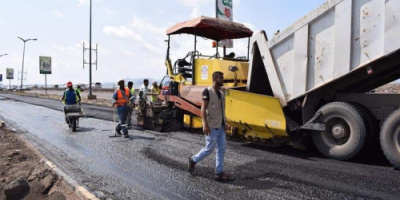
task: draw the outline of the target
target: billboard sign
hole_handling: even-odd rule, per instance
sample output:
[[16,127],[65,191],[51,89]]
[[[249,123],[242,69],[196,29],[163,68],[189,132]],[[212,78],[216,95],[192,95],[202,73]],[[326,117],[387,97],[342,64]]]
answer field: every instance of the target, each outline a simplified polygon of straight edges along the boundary
[[14,69],[12,68],[7,68],[6,71],[6,79],[14,79]]
[[[216,7],[217,13],[217,18],[225,19],[226,20],[233,21],[233,7],[232,0],[216,0],[217,2],[217,9]],[[230,40],[224,40],[219,42],[219,46],[222,47],[224,46],[228,48],[233,48],[233,40],[229,39]]]
[[51,74],[52,70],[51,72],[51,57],[45,56],[40,56],[39,59],[40,74]]

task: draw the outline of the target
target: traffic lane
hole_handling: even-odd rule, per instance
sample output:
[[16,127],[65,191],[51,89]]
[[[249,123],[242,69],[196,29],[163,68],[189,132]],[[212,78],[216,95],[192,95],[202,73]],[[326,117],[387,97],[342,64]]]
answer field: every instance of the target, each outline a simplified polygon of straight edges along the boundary
[[[267,148],[263,146],[233,142],[228,142],[228,149],[226,161],[228,171],[234,173],[237,179],[234,183],[225,184],[230,187],[237,188],[241,192],[229,190],[225,193],[225,187],[216,186],[224,191],[224,194],[202,186],[205,180],[209,186],[216,183],[211,180],[215,158],[213,155],[199,164],[193,178],[188,180],[183,177],[185,187],[190,182],[196,182],[193,188],[199,186],[219,198],[229,197],[235,199],[239,197],[274,197],[278,196],[288,198],[296,197],[307,198],[325,198],[336,199],[361,197],[372,198],[396,199],[399,193],[399,174],[386,164],[380,165],[371,165],[361,162],[357,163],[343,162],[321,158],[319,154],[285,148]],[[147,132],[157,138],[149,145],[140,150],[140,153],[161,167],[157,170],[178,178],[183,174],[187,174],[186,169],[187,156],[197,152],[204,144],[202,136],[185,132],[173,133],[163,133]]]
[[[63,111],[63,104],[59,101],[51,99],[38,98],[36,97],[23,96],[11,94],[0,93],[0,97],[3,97],[17,101],[28,103],[34,105],[41,106],[53,109],[59,111]],[[102,106],[97,106],[89,104],[82,103],[82,108],[85,113],[85,117],[87,117],[107,120],[112,121],[114,120],[114,114],[115,108],[113,108]],[[136,119],[134,116],[132,119],[132,124],[136,124]],[[116,120],[118,121],[118,116],[116,116]]]
[[[109,91],[93,91],[92,94],[97,95],[95,96],[99,99],[111,99],[113,94],[113,92]],[[52,95],[62,95],[64,91],[62,90],[47,90],[47,94]],[[45,90],[33,90],[29,91],[25,91],[25,93],[34,94],[45,94]],[[88,96],[89,92],[89,90],[83,90],[85,91],[81,92],[82,98],[84,98]]]

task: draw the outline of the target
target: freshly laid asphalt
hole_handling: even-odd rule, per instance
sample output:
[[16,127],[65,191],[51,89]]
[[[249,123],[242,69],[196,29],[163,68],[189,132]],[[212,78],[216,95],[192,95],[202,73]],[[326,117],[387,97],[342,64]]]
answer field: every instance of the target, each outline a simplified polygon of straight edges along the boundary
[[120,199],[400,199],[400,172],[395,170],[379,151],[358,157],[346,162],[324,158],[312,148],[306,151],[293,149],[289,147],[267,147],[242,142],[228,141],[225,163],[225,171],[235,176],[236,181],[224,183],[212,180],[215,163],[214,153],[198,164],[192,176],[187,171],[187,158],[201,149],[204,144],[204,137],[199,134],[186,132],[160,133],[136,128],[130,131],[130,138],[109,138],[113,133],[113,108],[82,105],[87,117],[80,120],[80,126],[77,132],[71,132],[65,123],[61,103],[53,100],[7,94],[0,94],[0,118],[16,128],[18,133],[37,148],[50,160],[90,191],[103,198]]

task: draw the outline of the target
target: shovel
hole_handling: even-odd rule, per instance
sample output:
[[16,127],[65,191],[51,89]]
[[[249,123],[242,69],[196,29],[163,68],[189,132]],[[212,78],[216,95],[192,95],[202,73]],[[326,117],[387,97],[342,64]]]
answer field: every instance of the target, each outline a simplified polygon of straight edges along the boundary
[[115,117],[116,119],[115,115],[116,117],[115,110],[113,107],[113,113],[114,123],[114,127],[113,132],[114,130],[114,135],[109,136],[109,138],[121,137],[121,135],[117,135],[116,130],[116,122]]

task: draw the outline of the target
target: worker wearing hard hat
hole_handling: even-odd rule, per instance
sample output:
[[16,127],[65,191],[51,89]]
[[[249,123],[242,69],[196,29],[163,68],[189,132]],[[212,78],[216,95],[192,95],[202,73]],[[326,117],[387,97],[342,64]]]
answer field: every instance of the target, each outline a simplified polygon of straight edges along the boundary
[[64,92],[62,97],[61,100],[62,101],[64,105],[74,105],[78,104],[81,100],[80,92],[76,91],[73,87],[73,85],[71,81],[67,82],[67,88]]
[[160,90],[157,84],[157,81],[153,81],[151,89],[150,89],[152,94],[151,98],[151,102],[157,102],[158,100],[158,95],[160,94]]
[[125,138],[129,138],[128,134],[127,125],[126,123],[129,109],[128,108],[128,103],[131,99],[133,96],[129,89],[130,88],[125,87],[125,83],[124,79],[120,79],[118,82],[118,87],[115,91],[113,95],[113,106],[116,106],[119,119],[119,123],[116,128],[116,133],[121,136],[121,129],[123,133]]
[[133,87],[133,82],[131,81],[128,82],[128,87],[132,95],[132,97],[130,103],[128,105],[128,110],[127,121],[127,125],[128,129],[132,129],[131,117],[132,117],[133,110],[135,106],[135,93],[134,95],[135,89]]
[[[68,81],[67,84],[67,88],[64,92],[61,99],[59,100],[65,105],[75,105],[80,104],[81,101],[81,97],[80,92],[73,88],[73,85],[71,81]],[[83,113],[82,109],[81,108],[80,111],[82,115]],[[66,121],[68,124],[68,120],[66,116]],[[79,118],[77,122],[79,123]]]

